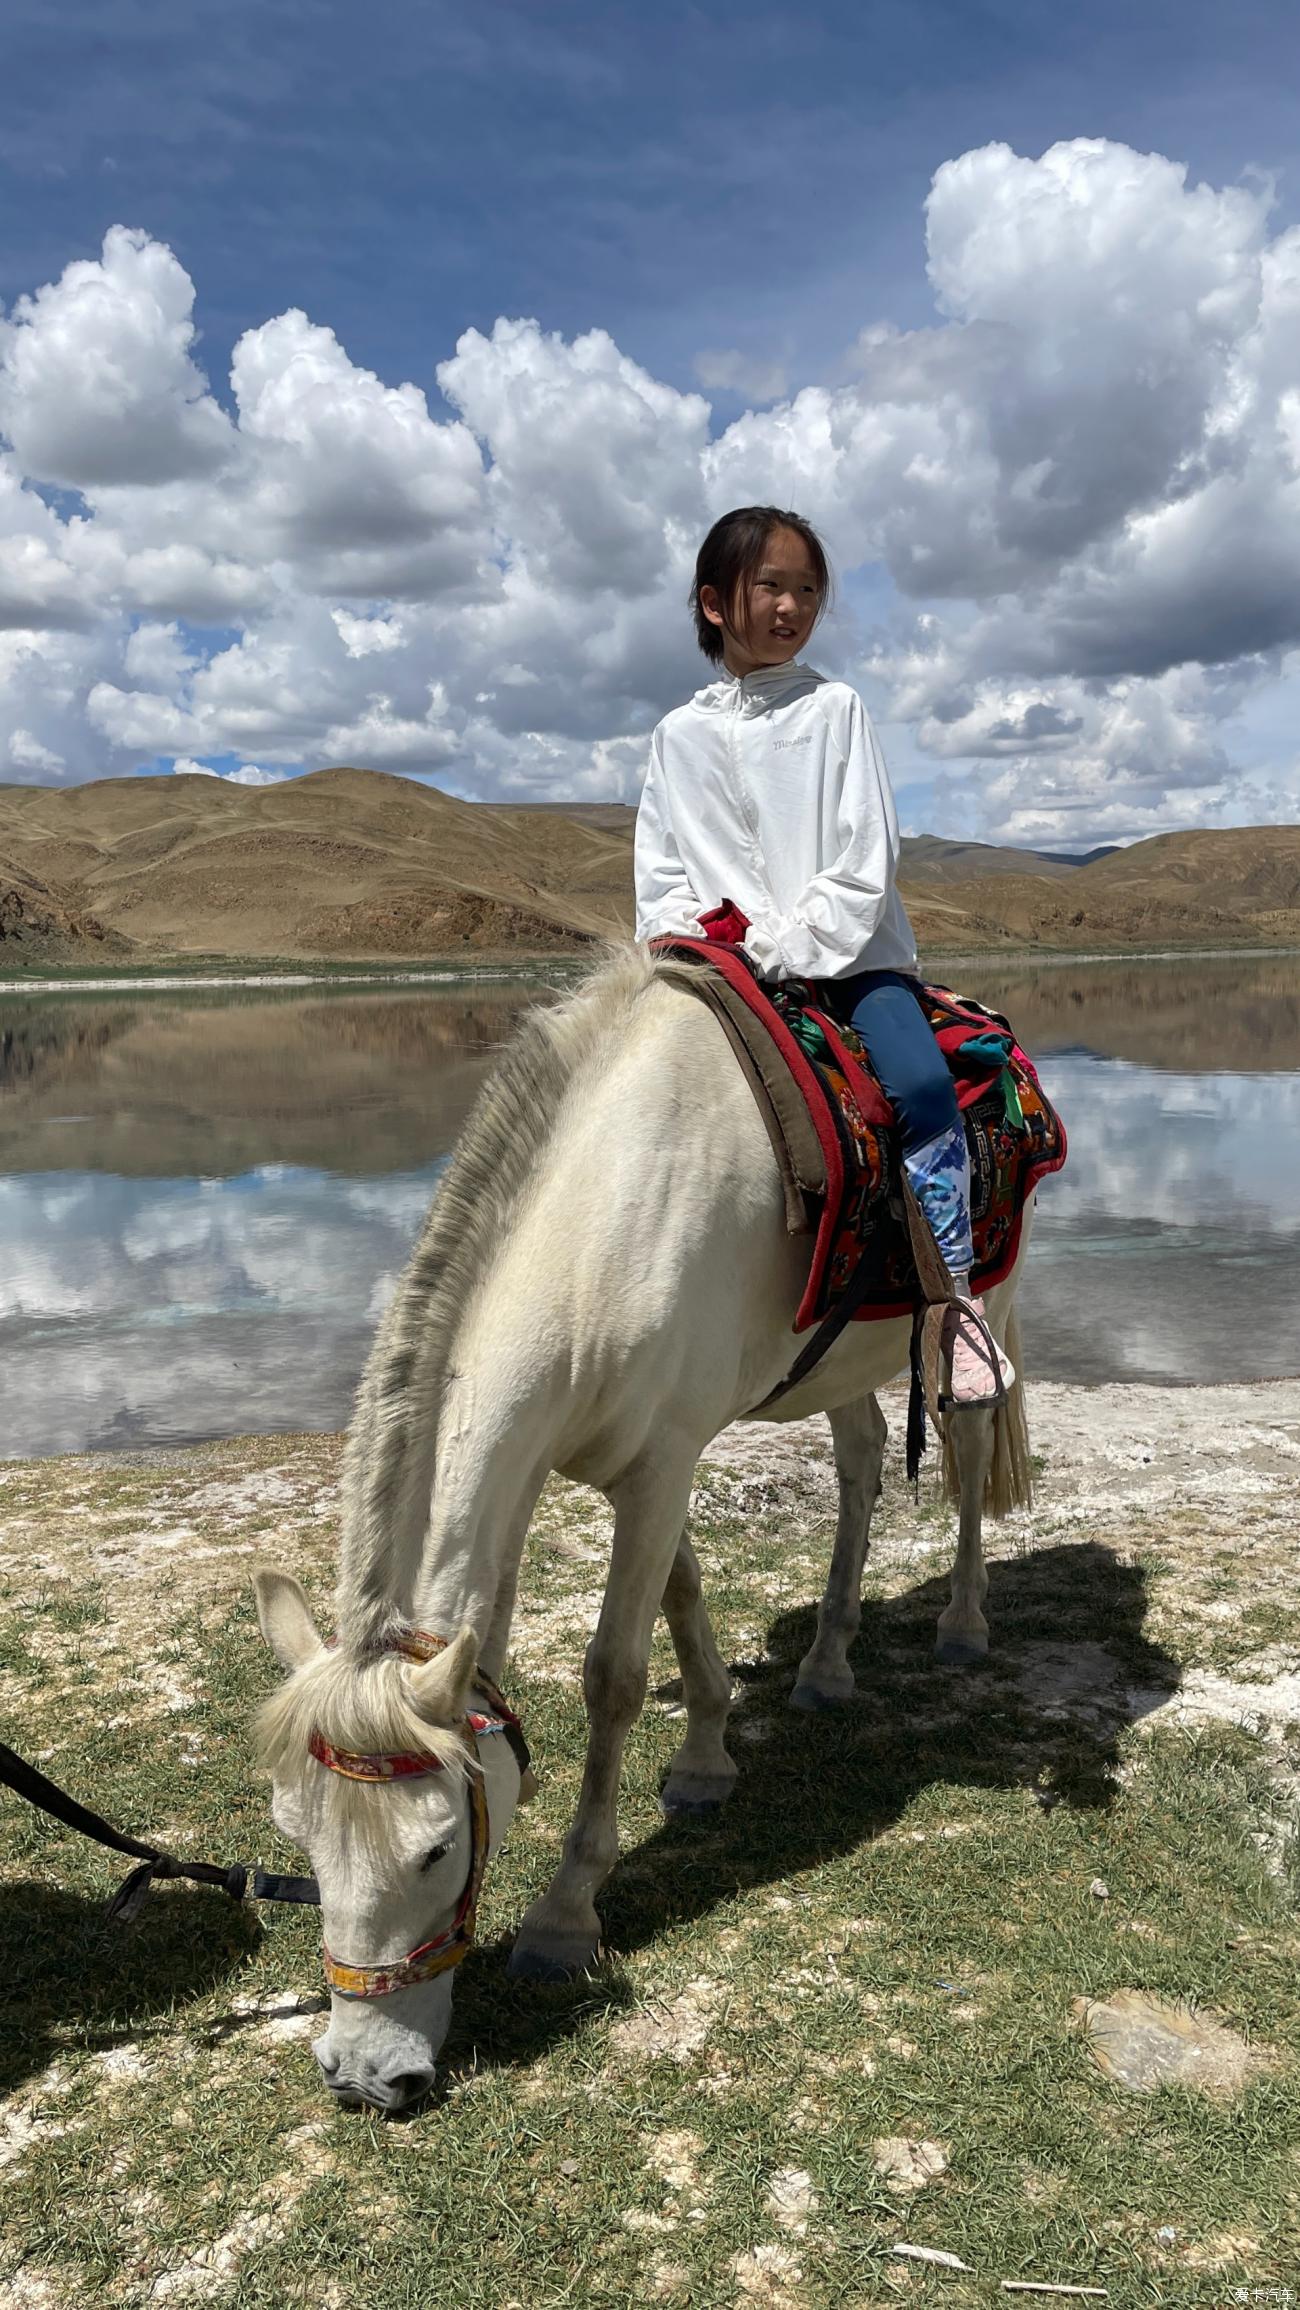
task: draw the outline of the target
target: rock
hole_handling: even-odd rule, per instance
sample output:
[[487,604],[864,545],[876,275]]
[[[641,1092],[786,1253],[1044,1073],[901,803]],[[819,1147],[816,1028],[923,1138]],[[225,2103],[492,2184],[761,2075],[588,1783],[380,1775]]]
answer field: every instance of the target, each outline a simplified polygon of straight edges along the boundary
[[875,2166],[892,2192],[903,2195],[919,2191],[948,2170],[948,2145],[928,2140],[915,2140],[905,2137],[882,2137],[873,2143],[873,2158]]
[[1182,2084],[1226,2099],[1240,2092],[1254,2073],[1269,2065],[1268,2052],[1249,2046],[1243,2037],[1209,2013],[1138,1990],[1121,1990],[1105,2001],[1074,2000],[1072,2010],[1101,2073],[1133,2092],[1152,2093],[1167,2084]]

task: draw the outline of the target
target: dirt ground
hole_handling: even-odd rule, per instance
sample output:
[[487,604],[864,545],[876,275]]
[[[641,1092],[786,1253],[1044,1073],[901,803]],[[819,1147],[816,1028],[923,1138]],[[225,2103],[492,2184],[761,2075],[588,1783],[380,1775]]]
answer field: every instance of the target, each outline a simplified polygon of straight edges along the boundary
[[[1148,1635],[1168,1644],[1180,1674],[1169,1693],[1135,1696],[1108,1690],[1104,1649],[1063,1628],[1061,1646],[1045,1646],[1037,1673],[1066,1700],[1088,1687],[1098,1707],[1189,1722],[1220,1718],[1276,1741],[1300,1719],[1300,1604],[1294,1579],[1300,1454],[1300,1379],[1245,1386],[1088,1388],[1032,1382],[1027,1393],[1038,1497],[988,1532],[989,1559],[1020,1558],[1041,1547],[1104,1545],[1145,1564]],[[14,1601],[61,1591],[72,1605],[94,1584],[97,1641],[68,1655],[55,1610],[26,1632],[56,1686],[64,1675],[84,1699],[87,1679],[113,1694],[113,1715],[179,1712],[188,1686],[174,1630],[182,1614],[224,1615],[258,1558],[284,1562],[327,1593],[337,1538],[338,1437],[308,1435],[250,1438],[180,1450],[0,1463],[0,1583]],[[738,1424],[720,1435],[700,1465],[696,1517],[765,1526],[763,1556],[776,1544],[779,1567],[761,1585],[772,1602],[814,1599],[821,1585],[835,1519],[836,1486],[829,1428],[822,1417],[792,1424]],[[611,1517],[599,1496],[553,1479],[533,1525],[535,1580],[522,1583],[512,1651],[530,1673],[577,1683],[583,1647],[599,1606]],[[888,1590],[912,1578],[920,1562],[947,1563],[949,1514],[926,1475],[914,1503],[897,1464],[905,1408],[900,1390],[882,1397],[893,1436],[869,1564],[871,1582]],[[20,1706],[27,1683],[0,1655],[0,1709]],[[549,1564],[563,1563],[562,1594],[552,1596]],[[712,1550],[707,1528],[699,1540],[706,1571]]]
[[[624,1855],[601,1901],[609,1948],[595,1975],[532,1995],[504,1973],[516,1921],[550,1875],[576,1797],[584,1739],[581,1654],[600,1602],[611,1517],[598,1495],[552,1480],[533,1521],[506,1686],[526,1714],[543,1781],[487,1880],[480,1945],[460,1974],[441,2093],[406,2126],[329,2108],[308,2049],[324,2008],[314,1913],[253,1918],[212,1894],[156,1891],[134,1935],[102,1922],[117,1861],[0,1802],[0,1926],[9,1990],[0,2015],[0,2310],[240,2301],[245,2310],[463,2310],[555,2310],[660,2299],[704,2310],[839,2310],[908,2293],[919,2310],[988,2310],[1006,2279],[1105,2286],[1113,2310],[1284,2298],[1300,2251],[1294,1878],[1300,1781],[1300,1620],[1294,1571],[1300,1380],[1245,1388],[1030,1387],[1038,1501],[989,1531],[991,1658],[973,1673],[936,1669],[930,1648],[953,1549],[953,1515],[927,1476],[915,1500],[901,1473],[902,1398],[885,1398],[893,1436],[873,1536],[855,1702],[833,1719],[801,1717],[785,1704],[829,1555],[837,1491],[826,1423],[732,1428],[701,1463],[691,1522],[732,1687],[737,1793],[716,1827],[662,1823],[657,1790],[682,1727],[670,1648],[656,1638],[648,1706],[629,1743],[619,1810]],[[249,1728],[275,1672],[255,1635],[247,1576],[259,1559],[298,1571],[328,1624],[338,1529],[339,1437],[289,1434],[155,1452],[0,1463],[0,1729],[106,1813],[184,1851],[302,1866],[271,1830]],[[1236,2061],[1232,2090],[1123,2092],[1083,2037],[1152,1998]]]

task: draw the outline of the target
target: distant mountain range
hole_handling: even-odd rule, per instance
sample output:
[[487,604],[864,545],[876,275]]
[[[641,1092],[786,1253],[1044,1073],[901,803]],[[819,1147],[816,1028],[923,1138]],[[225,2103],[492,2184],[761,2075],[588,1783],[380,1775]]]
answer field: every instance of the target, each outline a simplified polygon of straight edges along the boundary
[[[491,805],[467,803],[386,773],[340,767],[257,789],[197,776],[118,779],[70,788],[0,785],[0,971],[185,958],[391,960],[571,952],[631,928],[632,809],[618,805]],[[1076,856],[919,836],[904,840],[901,887],[925,952],[1019,949],[1119,952],[1147,947],[1300,945],[1300,826],[1178,833]]]

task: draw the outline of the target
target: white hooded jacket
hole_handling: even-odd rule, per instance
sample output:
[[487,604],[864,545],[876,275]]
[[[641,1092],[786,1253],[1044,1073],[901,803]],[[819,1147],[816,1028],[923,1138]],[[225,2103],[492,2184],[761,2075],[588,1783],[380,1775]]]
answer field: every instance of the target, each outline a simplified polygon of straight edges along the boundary
[[864,969],[917,970],[916,942],[896,888],[900,836],[892,790],[873,727],[856,691],[797,662],[738,678],[727,674],[665,717],[655,729],[635,834],[636,936],[643,940],[665,933],[699,935],[701,915],[729,898],[751,919],[745,946],[765,978],[836,979]]

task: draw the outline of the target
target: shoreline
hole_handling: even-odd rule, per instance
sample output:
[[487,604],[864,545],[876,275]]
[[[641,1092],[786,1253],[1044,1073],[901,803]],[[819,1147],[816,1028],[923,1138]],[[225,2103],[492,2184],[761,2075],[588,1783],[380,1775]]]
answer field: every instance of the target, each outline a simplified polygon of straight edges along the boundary
[[[1086,1381],[1030,1378],[1027,1382],[1031,1438],[1046,1416],[1067,1412],[1077,1460],[1086,1460],[1089,1439],[1106,1438],[1134,1419],[1191,1437],[1198,1410],[1247,1423],[1253,1418],[1267,1425],[1295,1423],[1294,1457],[1300,1474],[1300,1371],[1212,1382],[1193,1379]],[[322,1452],[342,1446],[347,1428],[282,1428],[88,1447],[78,1450],[0,1454],[0,1489],[19,1472],[79,1463],[105,1469],[173,1465],[200,1455],[265,1455],[276,1450]],[[816,1413],[798,1421],[737,1420],[719,1433],[700,1455],[700,1467],[718,1463],[746,1468],[756,1475],[788,1472],[806,1451],[814,1464],[832,1468],[829,1428],[820,1425],[825,1415]],[[906,1421],[907,1388],[900,1380],[878,1391],[894,1439],[901,1439]],[[925,1465],[938,1465],[932,1447]]]
[[302,972],[237,970],[219,974],[166,971],[154,976],[113,976],[0,979],[0,994],[184,991],[188,989],[329,987],[382,984],[455,984],[467,981],[500,982],[535,973],[540,964],[556,962],[553,956],[534,955],[520,959],[519,965],[496,963],[461,966],[455,964],[419,966],[409,970],[378,967],[356,971],[332,970]]
[[[173,963],[159,965],[157,973],[126,968],[121,973],[65,974],[0,978],[0,995],[41,993],[183,991],[188,988],[301,987],[370,984],[454,984],[463,981],[512,979],[544,969],[566,971],[584,967],[587,957],[539,950],[523,952],[516,958],[496,957],[474,960],[449,957],[410,966],[378,963],[354,968],[341,962],[297,969],[234,962],[228,969],[185,971]],[[925,971],[937,966],[979,967],[994,964],[1061,966],[1267,959],[1300,955],[1300,946],[1236,946],[1087,950],[1043,949],[1035,946],[976,949],[934,949],[921,958]]]

